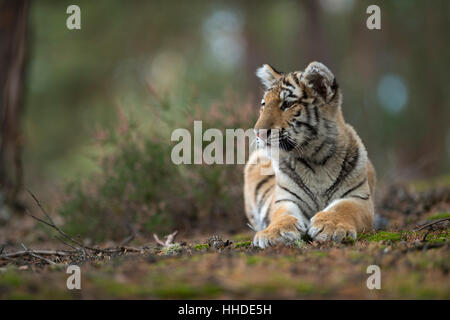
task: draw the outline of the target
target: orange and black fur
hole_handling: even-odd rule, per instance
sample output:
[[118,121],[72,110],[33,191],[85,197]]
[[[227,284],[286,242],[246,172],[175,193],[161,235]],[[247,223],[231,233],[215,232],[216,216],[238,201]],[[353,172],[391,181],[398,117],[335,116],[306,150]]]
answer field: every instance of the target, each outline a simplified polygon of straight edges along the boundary
[[[263,99],[259,118],[255,126],[255,133],[263,147],[254,152],[245,168],[245,179],[244,192],[246,213],[250,222],[257,231],[254,237],[254,244],[263,248],[276,243],[289,243],[307,234],[315,240],[340,242],[345,237],[356,238],[357,233],[373,229],[374,210],[373,204],[375,180],[375,171],[367,155],[366,149],[354,129],[344,121],[341,109],[342,101],[341,91],[334,76],[326,66],[314,61],[302,72],[280,73],[267,64],[256,71],[266,89]],[[274,157],[267,150],[278,147],[278,156]]]

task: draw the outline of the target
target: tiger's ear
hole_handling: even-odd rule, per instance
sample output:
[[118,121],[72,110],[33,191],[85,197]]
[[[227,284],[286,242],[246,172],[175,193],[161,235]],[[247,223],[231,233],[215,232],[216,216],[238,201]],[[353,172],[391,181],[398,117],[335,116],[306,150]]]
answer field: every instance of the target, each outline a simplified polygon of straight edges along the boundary
[[303,74],[303,78],[306,85],[313,90],[313,92],[317,94],[323,98],[325,102],[331,101],[336,95],[336,91],[338,90],[338,86],[335,77],[331,71],[323,64],[319,62],[313,62],[308,65]]
[[257,77],[261,80],[262,84],[268,89],[273,86],[274,82],[283,74],[274,69],[274,68],[267,64],[264,64],[263,66],[257,69],[256,73]]

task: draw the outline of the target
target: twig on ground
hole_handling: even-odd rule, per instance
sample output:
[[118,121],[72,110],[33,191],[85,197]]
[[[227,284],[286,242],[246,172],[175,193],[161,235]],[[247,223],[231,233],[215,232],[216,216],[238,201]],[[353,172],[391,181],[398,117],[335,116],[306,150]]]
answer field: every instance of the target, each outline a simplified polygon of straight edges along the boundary
[[139,237],[139,233],[135,225],[130,223],[128,223],[129,235],[124,239],[120,242],[119,246],[124,246],[138,237]]
[[[24,249],[23,251],[19,251],[7,253],[3,253],[5,245],[0,248],[0,259],[12,260],[10,259],[27,255],[31,256],[46,262],[49,264],[56,264],[55,262],[42,256],[69,256],[82,254],[82,259],[85,260],[87,255],[87,250],[96,253],[108,255],[116,253],[122,253],[127,251],[132,252],[140,252],[145,249],[126,246],[124,245],[132,240],[133,240],[136,235],[136,231],[132,229],[132,234],[123,240],[120,245],[114,248],[109,248],[101,249],[85,245],[67,234],[57,226],[42,205],[37,197],[29,190],[27,190],[42,212],[45,217],[45,219],[37,217],[27,210],[26,212],[34,219],[52,228],[60,234],[54,237],[73,250],[29,250],[22,242],[21,245]],[[168,239],[164,242],[160,241],[155,234],[155,239],[165,246],[172,244],[178,231],[176,231],[166,237]]]
[[134,231],[132,233],[120,242],[119,246],[123,246],[127,244],[133,240],[134,240],[134,239],[136,235]]
[[166,240],[165,242],[161,241],[155,233],[153,235],[154,238],[157,243],[164,247],[168,247],[168,246],[172,245],[178,232],[179,231],[174,231],[174,232],[166,236],[165,235]]
[[[34,253],[41,255],[48,255],[67,256],[76,253],[75,251],[69,251],[51,250],[33,250]],[[26,255],[30,252],[25,250],[26,251],[19,251],[7,253],[0,255],[0,258],[11,258]]]
[[143,250],[138,248],[126,246],[120,246],[118,251],[125,251],[140,252]]
[[81,248],[79,248],[74,246],[68,243],[63,239],[61,237],[55,236],[56,239],[60,241],[67,246],[77,251],[83,251],[79,249]]
[[28,211],[27,211],[29,215],[38,221],[47,225],[51,227],[57,231],[61,236],[75,244],[79,247],[78,249],[82,251],[89,250],[99,253],[104,253],[107,251],[105,250],[99,249],[84,245],[80,242],[76,240],[72,237],[68,235],[55,224],[49,215],[43,207],[37,197],[29,190],[27,190],[34,200],[42,212],[49,221],[48,222],[42,219],[35,216]]
[[425,242],[427,237],[430,232],[430,230],[427,230],[422,239],[422,242]]
[[424,225],[415,230],[416,231],[420,231],[431,226],[436,224],[439,223],[450,220],[450,218],[444,218],[437,220],[430,223]]
[[401,250],[402,253],[405,253],[409,251],[416,250],[422,250],[435,249],[443,247],[448,247],[449,245],[448,241],[443,243],[424,243],[408,248]]
[[43,257],[36,253],[32,250],[29,250],[22,242],[21,245],[25,250],[28,254],[34,257],[42,260],[48,263],[49,264],[56,264],[56,263],[48,259]]

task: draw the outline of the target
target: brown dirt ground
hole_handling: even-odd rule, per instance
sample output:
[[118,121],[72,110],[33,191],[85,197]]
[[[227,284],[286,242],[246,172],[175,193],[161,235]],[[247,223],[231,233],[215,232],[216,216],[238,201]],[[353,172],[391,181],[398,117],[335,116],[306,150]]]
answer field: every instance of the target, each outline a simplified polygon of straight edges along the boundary
[[[415,231],[421,225],[449,217],[450,205],[450,187],[437,187],[423,191],[419,188],[395,187],[387,192],[378,205],[378,212],[389,218],[388,230],[359,235],[357,241],[348,241],[342,244],[309,242],[297,242],[289,246],[279,246],[261,250],[250,245],[252,232],[213,237],[209,235],[191,238],[183,232],[176,239],[177,243],[169,248],[160,247],[149,237],[136,239],[120,249],[115,243],[101,243],[100,248],[117,247],[117,251],[113,253],[88,251],[86,258],[78,254],[61,257],[49,255],[44,257],[56,263],[50,265],[42,259],[27,255],[16,257],[5,258],[4,254],[19,250],[21,241],[34,249],[68,249],[59,242],[49,241],[48,234],[27,218],[0,229],[0,243],[6,244],[0,257],[0,299],[133,299],[207,298],[258,299],[312,299],[317,298],[382,299],[450,299],[449,267],[450,237],[449,221],[444,221],[419,231]],[[81,290],[68,290],[66,286],[68,262],[78,264],[81,269]],[[368,290],[366,283],[369,275],[366,268],[371,265],[378,265],[381,270],[381,290]]]

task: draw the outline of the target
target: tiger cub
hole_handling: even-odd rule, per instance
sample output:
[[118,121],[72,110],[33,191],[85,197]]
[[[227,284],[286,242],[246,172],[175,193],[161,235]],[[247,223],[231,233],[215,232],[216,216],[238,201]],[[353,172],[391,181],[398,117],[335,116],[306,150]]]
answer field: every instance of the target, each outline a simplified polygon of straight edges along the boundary
[[[342,93],[332,72],[322,63],[312,61],[303,72],[280,73],[267,64],[257,70],[257,75],[266,89],[261,104],[260,115],[254,129],[259,142],[263,146],[252,153],[244,171],[244,191],[246,215],[256,231],[253,242],[255,246],[264,247],[279,243],[289,243],[307,234],[314,240],[339,242],[346,237],[356,238],[358,232],[373,230],[374,208],[373,204],[375,180],[375,171],[367,155],[366,149],[352,126],[345,123],[341,109],[342,101]],[[278,148],[277,158],[268,152],[272,148]]]

